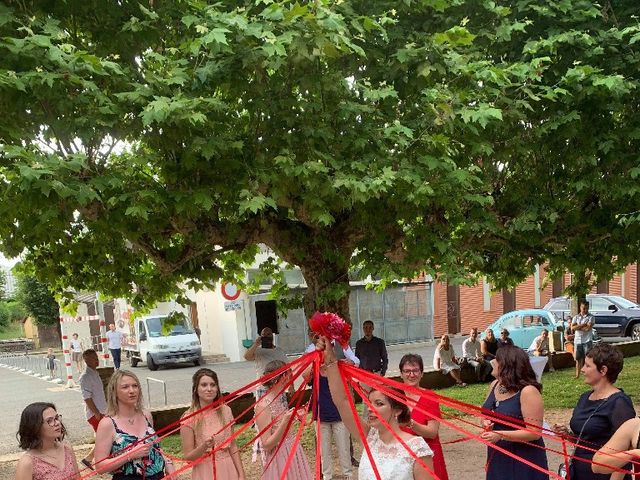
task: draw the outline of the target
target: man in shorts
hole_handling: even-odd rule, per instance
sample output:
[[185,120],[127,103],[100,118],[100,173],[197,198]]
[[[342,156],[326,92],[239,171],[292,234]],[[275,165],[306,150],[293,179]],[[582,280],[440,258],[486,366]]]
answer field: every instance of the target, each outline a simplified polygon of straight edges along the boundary
[[574,353],[576,364],[576,368],[575,379],[579,378],[582,366],[584,365],[584,360],[588,351],[593,347],[593,326],[595,322],[595,317],[588,312],[589,306],[586,299],[579,302],[579,313],[573,317],[571,324],[571,329],[574,334]]
[[[99,365],[99,360],[97,352],[93,349],[88,349],[83,352],[83,358],[86,364],[86,368],[79,380],[82,395],[85,405],[85,411],[88,422],[96,433],[100,421],[103,417],[107,407],[103,383],[96,369]],[[80,461],[85,465],[93,470],[92,463],[94,452],[93,448],[85,458]]]
[[70,343],[72,358],[73,362],[75,362],[77,370],[79,375],[81,375],[83,370],[82,362],[83,358],[83,347],[82,342],[79,340],[77,332],[72,334],[72,339]]

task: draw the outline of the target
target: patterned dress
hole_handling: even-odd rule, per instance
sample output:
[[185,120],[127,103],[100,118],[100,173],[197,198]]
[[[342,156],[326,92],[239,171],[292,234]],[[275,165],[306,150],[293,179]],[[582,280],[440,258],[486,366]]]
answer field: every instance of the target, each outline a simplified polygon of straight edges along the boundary
[[75,456],[70,446],[64,444],[64,463],[62,469],[60,469],[45,459],[28,453],[32,460],[32,475],[33,480],[68,480],[75,477],[77,466]]
[[[292,428],[287,435],[283,437],[278,445],[270,451],[265,451],[263,457],[263,463],[264,473],[260,480],[280,480],[281,475],[284,470],[290,454],[294,448],[295,433]],[[291,463],[287,472],[286,480],[312,480],[314,476],[311,470],[304,452],[300,443],[295,448],[295,452]],[[273,418],[275,418],[283,413],[288,409],[287,396],[283,394],[276,398],[269,406]],[[273,432],[279,426],[278,422],[271,427]],[[267,435],[266,432],[263,437]]]
[[[154,430],[145,415],[147,426],[144,433],[145,443],[152,443],[153,445],[146,460],[140,459],[135,459],[120,466],[113,474],[114,480],[125,475],[127,479],[144,478],[147,480],[156,480],[164,477],[165,462],[160,450],[160,446],[157,442],[157,437]],[[127,447],[139,441],[139,438],[118,428],[117,424],[113,418],[109,417],[112,422],[117,435],[112,442],[111,455],[116,456],[122,454]]]

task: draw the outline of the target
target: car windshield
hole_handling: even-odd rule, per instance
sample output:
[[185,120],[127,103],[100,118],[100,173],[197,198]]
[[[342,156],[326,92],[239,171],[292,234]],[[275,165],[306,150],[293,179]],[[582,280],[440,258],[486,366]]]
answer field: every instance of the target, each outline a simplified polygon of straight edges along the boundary
[[557,311],[562,310],[569,310],[569,300],[564,298],[556,298],[550,300],[544,307],[544,309]]
[[180,318],[176,316],[170,317],[158,317],[148,318],[146,321],[150,337],[156,337],[172,335],[172,336],[179,335],[189,334],[193,333],[191,326],[186,318]]
[[609,296],[608,298],[623,308],[635,308],[639,306],[637,304],[630,301],[623,297],[619,296]]

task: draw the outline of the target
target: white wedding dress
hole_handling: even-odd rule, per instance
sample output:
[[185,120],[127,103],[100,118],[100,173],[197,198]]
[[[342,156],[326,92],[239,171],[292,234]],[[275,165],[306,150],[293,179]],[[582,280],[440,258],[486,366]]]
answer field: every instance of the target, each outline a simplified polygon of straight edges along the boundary
[[[371,428],[368,434],[367,439],[371,452],[373,458],[379,472],[381,480],[413,480],[413,469],[415,461],[408,451],[399,442],[395,441],[388,445],[381,441],[377,429]],[[422,437],[416,436],[406,441],[407,446],[412,450],[417,457],[433,456],[433,452]],[[358,472],[358,480],[377,480],[365,449],[363,450]]]

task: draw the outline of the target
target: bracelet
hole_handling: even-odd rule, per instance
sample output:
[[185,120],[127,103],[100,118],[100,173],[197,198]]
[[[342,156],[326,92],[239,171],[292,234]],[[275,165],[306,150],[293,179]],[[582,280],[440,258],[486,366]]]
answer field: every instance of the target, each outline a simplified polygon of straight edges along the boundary
[[337,360],[335,360],[329,363],[325,363],[321,365],[322,368],[327,369],[327,368],[336,364],[337,364]]

